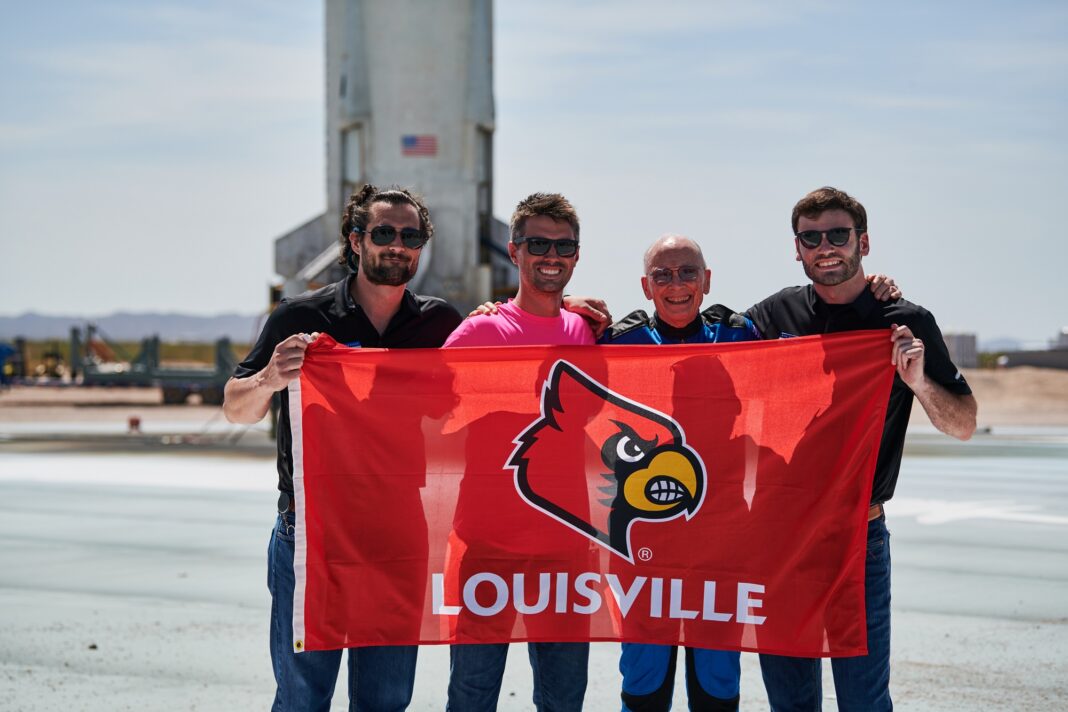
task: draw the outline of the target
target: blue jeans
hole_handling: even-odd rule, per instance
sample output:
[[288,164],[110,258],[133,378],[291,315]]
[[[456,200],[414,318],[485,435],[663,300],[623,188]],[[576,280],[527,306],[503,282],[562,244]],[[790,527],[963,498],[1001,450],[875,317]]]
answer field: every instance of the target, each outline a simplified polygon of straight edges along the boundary
[[[268,588],[272,596],[270,640],[270,650],[277,687],[272,712],[329,712],[343,651],[293,651],[292,611],[295,581],[293,572],[294,546],[293,529],[294,513],[279,514],[268,548]],[[348,649],[349,712],[392,712],[405,710],[410,703],[413,691],[418,646],[380,646]]]
[[[651,644],[623,643],[619,666],[622,677],[622,712],[648,712],[671,709],[677,652],[677,646]],[[685,648],[688,701],[690,710],[737,710],[740,685],[740,653],[736,651],[725,651],[695,648]]]
[[[533,703],[537,712],[581,712],[587,681],[589,643],[528,643],[528,654],[533,674]],[[451,666],[447,708],[447,712],[493,712],[497,707],[509,644],[464,644],[451,646],[450,653]]]
[[[865,599],[868,652],[866,656],[832,658],[832,665],[838,709],[842,712],[860,711],[879,712],[893,710],[889,690],[890,632],[890,578],[891,568],[889,534],[883,516],[869,522],[865,578]],[[761,654],[760,659],[763,678],[773,712],[813,711],[822,709],[821,659],[787,657]]]

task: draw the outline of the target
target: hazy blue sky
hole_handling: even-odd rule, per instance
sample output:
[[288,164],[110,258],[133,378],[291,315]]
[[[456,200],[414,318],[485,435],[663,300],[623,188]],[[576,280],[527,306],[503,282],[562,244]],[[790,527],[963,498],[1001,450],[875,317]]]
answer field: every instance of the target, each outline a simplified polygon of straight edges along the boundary
[[[583,255],[570,291],[605,295],[618,315],[645,305],[638,284],[641,250],[662,231],[684,232],[702,242],[714,273],[711,299],[740,309],[783,286],[805,280],[794,257],[788,214],[801,194],[826,183],[847,189],[868,207],[872,250],[865,267],[894,274],[910,298],[933,310],[945,330],[977,331],[983,340],[1006,335],[1040,343],[1068,324],[1067,243],[1060,210],[1068,201],[1068,9],[1064,2],[665,2],[500,2],[496,3],[496,212],[506,219],[517,200],[535,190],[560,190],[574,200],[583,221]],[[118,310],[256,311],[264,307],[272,272],[272,239],[324,209],[322,5],[319,1],[115,2],[6,3],[0,16],[0,315],[32,311],[96,315]]]

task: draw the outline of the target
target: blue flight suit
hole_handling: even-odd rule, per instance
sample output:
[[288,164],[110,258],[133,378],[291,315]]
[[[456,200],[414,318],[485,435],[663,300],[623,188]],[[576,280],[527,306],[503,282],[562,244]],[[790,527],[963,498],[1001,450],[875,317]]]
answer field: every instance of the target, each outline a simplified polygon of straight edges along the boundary
[[[655,313],[652,317],[638,309],[610,327],[598,343],[627,345],[708,343],[759,340],[761,336],[751,320],[721,305],[715,305],[705,310],[686,327],[678,328],[659,321]],[[619,667],[623,678],[621,695],[624,712],[659,712],[671,709],[677,650],[676,646],[632,643],[623,643]],[[713,712],[739,709],[740,652],[686,647],[687,693],[690,711]]]

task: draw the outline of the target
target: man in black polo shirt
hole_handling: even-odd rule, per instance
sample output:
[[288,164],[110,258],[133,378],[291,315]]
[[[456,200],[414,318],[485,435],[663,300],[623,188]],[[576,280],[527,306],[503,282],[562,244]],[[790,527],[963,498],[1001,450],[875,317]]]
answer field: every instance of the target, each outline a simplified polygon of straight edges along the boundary
[[[914,397],[920,402],[935,428],[964,441],[970,438],[975,429],[977,404],[967,383],[952,362],[932,313],[903,299],[879,303],[867,288],[860,260],[869,253],[866,210],[859,202],[842,191],[827,186],[808,194],[795,206],[792,217],[796,254],[812,284],[806,286],[787,288],[750,308],[747,313],[766,339],[856,330],[892,328],[892,360],[897,370],[893,385],[874,476],[868,532],[865,585],[868,655],[832,660],[838,710],[892,710],[889,688],[890,630],[890,567],[889,540],[881,505],[893,496],[900,467],[906,429]],[[822,700],[820,660],[761,654],[761,668],[770,703],[774,711],[821,709]]]
[[[275,392],[282,398],[277,431],[279,512],[269,548],[268,586],[272,596],[270,646],[277,687],[273,710],[329,710],[342,651],[294,652],[292,623],[294,583],[293,571],[295,514],[293,503],[292,457],[287,384],[299,377],[307,345],[321,332],[352,347],[407,348],[438,348],[462,320],[455,309],[439,298],[411,294],[404,286],[416,273],[421,249],[434,233],[428,212],[419,198],[406,189],[381,190],[369,184],[350,197],[341,228],[340,260],[354,272],[338,283],[281,302],[268,319],[253,349],[236,369],[225,390],[224,413],[231,422],[256,423],[265,416]],[[350,649],[348,657],[350,702],[355,710],[405,710],[413,693],[417,646],[383,646]]]

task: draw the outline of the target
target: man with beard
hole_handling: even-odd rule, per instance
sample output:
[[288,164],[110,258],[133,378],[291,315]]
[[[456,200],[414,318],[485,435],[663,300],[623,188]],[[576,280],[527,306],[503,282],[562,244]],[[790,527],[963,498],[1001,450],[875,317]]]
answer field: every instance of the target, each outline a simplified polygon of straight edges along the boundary
[[[382,190],[368,184],[351,196],[342,219],[339,260],[354,272],[341,281],[281,302],[267,321],[254,347],[237,368],[225,388],[224,414],[233,423],[255,423],[264,417],[275,394],[280,396],[277,448],[279,510],[268,552],[268,586],[272,596],[270,647],[277,687],[273,710],[329,710],[341,659],[342,651],[294,652],[292,623],[294,586],[294,520],[292,438],[288,410],[288,384],[300,375],[307,345],[321,332],[352,347],[399,348],[437,348],[462,320],[454,308],[439,298],[412,294],[404,287],[417,271],[422,248],[433,235],[433,226],[422,200],[407,189],[393,188]],[[383,711],[403,710],[409,705],[413,691],[417,646],[358,647],[348,651],[349,692],[352,709]]]
[[[882,506],[893,495],[900,468],[905,435],[913,400],[917,399],[936,428],[959,439],[967,441],[975,430],[977,405],[966,381],[951,361],[940,330],[931,312],[904,300],[877,302],[866,286],[861,260],[870,250],[866,210],[856,199],[835,188],[825,187],[807,194],[794,208],[792,218],[796,259],[801,262],[811,285],[787,288],[755,305],[747,313],[765,339],[866,329],[891,329],[892,363],[897,367],[874,475],[868,530],[865,587],[868,655],[832,660],[838,709],[876,712],[893,709],[889,691],[890,634],[890,567],[889,538]],[[822,702],[820,660],[761,654],[761,668],[771,707],[777,712],[789,710],[820,710]]]
[[[508,252],[519,271],[519,288],[515,298],[497,308],[496,313],[467,320],[448,337],[445,347],[525,345],[592,345],[595,337],[590,327],[580,316],[562,309],[562,294],[579,259],[579,221],[574,208],[563,195],[536,192],[519,203],[511,219]],[[539,711],[568,712],[581,710],[587,682],[589,643],[529,642],[528,653],[534,676],[534,705]],[[509,645],[505,644],[455,644],[450,649],[451,666],[447,709],[453,712],[490,712],[496,709]],[[508,532],[487,531],[488,524],[463,516],[466,501],[490,499],[489,489],[469,481],[486,478],[464,478],[457,510],[457,536],[468,544],[466,555],[486,561],[493,559],[492,547],[501,545]],[[494,499],[498,520],[508,522],[508,498]],[[512,532],[513,536],[523,541],[530,538],[531,532]],[[552,533],[537,533],[545,541],[551,541]],[[498,422],[511,414],[494,414]],[[552,552],[553,543],[545,543],[543,548]],[[474,487],[465,492],[465,483]]]

